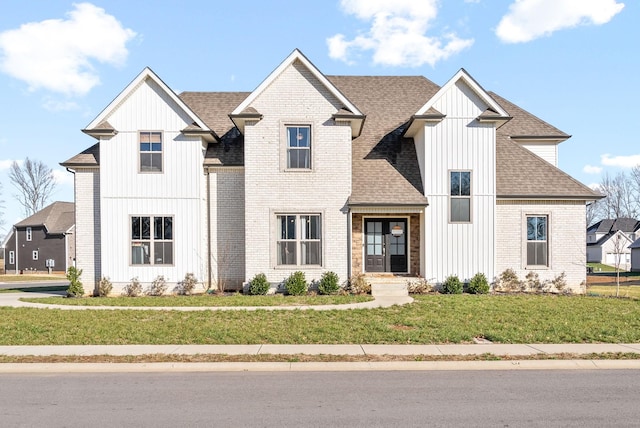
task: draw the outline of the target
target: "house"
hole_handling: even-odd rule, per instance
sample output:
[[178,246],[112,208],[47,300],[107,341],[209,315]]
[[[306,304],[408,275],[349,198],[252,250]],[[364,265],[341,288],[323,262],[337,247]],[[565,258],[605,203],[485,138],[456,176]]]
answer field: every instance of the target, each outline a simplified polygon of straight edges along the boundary
[[617,219],[603,219],[587,228],[587,262],[597,263],[601,263],[613,266],[619,265],[623,270],[628,270],[631,264],[631,251],[629,247],[636,239],[640,237],[640,221],[632,218],[619,218]]
[[82,131],[98,142],[62,164],[75,175],[77,261],[87,291],[103,276],[108,276],[118,291],[134,277],[146,284],[161,274],[170,282],[178,282],[189,272],[205,283],[237,288],[261,272],[276,284],[295,271],[302,270],[311,281],[332,270],[344,280],[357,273],[424,277],[438,283],[453,273],[465,281],[480,271],[492,280],[508,267],[522,277],[535,270],[543,281],[565,273],[569,285],[578,291],[585,280],[585,247],[574,238],[585,230],[585,203],[601,197],[557,168],[557,145],[569,136],[494,93],[485,91],[463,68],[441,87],[421,76],[329,76],[322,73],[296,49],[252,92],[185,92],[178,95],[147,67]]
[[629,246],[630,252],[630,270],[633,272],[640,272],[640,238],[639,238]]
[[14,225],[4,241],[5,257],[5,273],[46,272],[65,272],[69,267],[74,265],[75,255],[75,228],[74,203],[68,202],[54,202],[36,213]]

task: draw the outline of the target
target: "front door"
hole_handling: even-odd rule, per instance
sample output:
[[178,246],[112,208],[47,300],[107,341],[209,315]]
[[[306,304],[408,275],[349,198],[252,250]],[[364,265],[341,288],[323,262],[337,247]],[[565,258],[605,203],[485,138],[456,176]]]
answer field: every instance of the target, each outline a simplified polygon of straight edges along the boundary
[[407,255],[406,248],[407,240],[406,235],[407,223],[407,219],[383,219],[365,219],[365,272],[388,272],[407,273]]

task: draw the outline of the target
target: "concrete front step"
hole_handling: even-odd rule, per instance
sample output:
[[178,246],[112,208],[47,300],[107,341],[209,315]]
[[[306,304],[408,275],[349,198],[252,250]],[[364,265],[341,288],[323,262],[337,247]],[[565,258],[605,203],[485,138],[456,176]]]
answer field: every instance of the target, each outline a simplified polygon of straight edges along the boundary
[[405,278],[380,278],[372,277],[367,279],[371,285],[371,293],[373,297],[402,296],[408,296],[407,286]]

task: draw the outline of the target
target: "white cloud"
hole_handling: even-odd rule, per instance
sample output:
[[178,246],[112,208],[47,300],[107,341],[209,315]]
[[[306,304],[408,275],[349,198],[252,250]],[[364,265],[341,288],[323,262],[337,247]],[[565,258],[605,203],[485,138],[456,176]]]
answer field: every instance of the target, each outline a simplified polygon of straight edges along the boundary
[[48,110],[53,112],[60,111],[64,111],[75,110],[79,108],[79,105],[75,102],[67,100],[63,101],[56,100],[50,97],[45,97],[43,100],[43,107]]
[[[14,160],[8,159],[3,159],[5,160],[0,160],[0,171],[8,170],[11,166],[13,164]],[[19,160],[17,161],[19,165],[22,165],[23,160]]]
[[583,172],[587,173],[588,174],[597,174],[601,173],[602,169],[602,167],[595,166],[589,165],[585,165],[583,168]]
[[353,56],[362,51],[373,51],[373,63],[394,66],[420,66],[427,63],[433,66],[435,63],[459,52],[473,44],[473,39],[461,39],[453,33],[444,34],[440,37],[431,37],[426,35],[431,23],[437,16],[437,8],[438,0],[396,0],[392,2],[385,0],[340,0],[343,11],[371,24],[367,32],[359,35],[349,41],[344,34],[337,34],[327,39],[330,57],[349,63],[353,63]]
[[67,19],[52,19],[24,24],[18,28],[0,33],[0,70],[9,75],[26,82],[32,91],[42,88],[69,95],[84,95],[101,81],[94,67],[95,61],[116,66],[124,64],[128,54],[126,44],[137,34],[130,29],[125,29],[116,18],[106,13],[105,10],[89,3],[74,4],[75,9],[68,13]]
[[575,27],[579,25],[601,25],[608,22],[626,6],[614,0],[516,0],[509,6],[509,11],[501,20],[496,30],[496,34],[505,43],[516,43],[527,42],[543,36],[548,36],[558,30]]
[[598,191],[599,191],[600,185],[599,183],[591,183],[587,185],[587,186],[593,190]]
[[53,169],[52,172],[56,184],[61,185],[69,185],[73,186],[74,182],[73,174],[65,170],[61,169]]
[[624,168],[631,168],[640,165],[640,154],[635,155],[623,156],[613,156],[613,157],[609,154],[601,155],[601,163],[606,166],[612,166]]

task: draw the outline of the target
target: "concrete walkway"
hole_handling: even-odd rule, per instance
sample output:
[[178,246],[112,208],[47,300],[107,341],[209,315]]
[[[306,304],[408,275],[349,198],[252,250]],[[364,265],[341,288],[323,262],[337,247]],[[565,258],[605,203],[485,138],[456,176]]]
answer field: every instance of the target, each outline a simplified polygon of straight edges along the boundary
[[361,309],[382,308],[407,304],[413,302],[413,298],[406,296],[379,296],[370,301],[358,303],[335,305],[311,305],[289,306],[263,306],[251,307],[247,306],[237,307],[217,307],[213,306],[209,307],[179,307],[175,306],[167,307],[137,307],[115,306],[82,306],[58,305],[24,302],[19,299],[24,298],[31,298],[60,296],[60,293],[47,293],[18,292],[14,293],[0,293],[0,306],[18,307],[43,308],[67,310],[149,310],[164,311],[168,310],[179,311],[232,311],[245,310],[249,311],[262,310],[315,310],[319,311],[336,310]]

